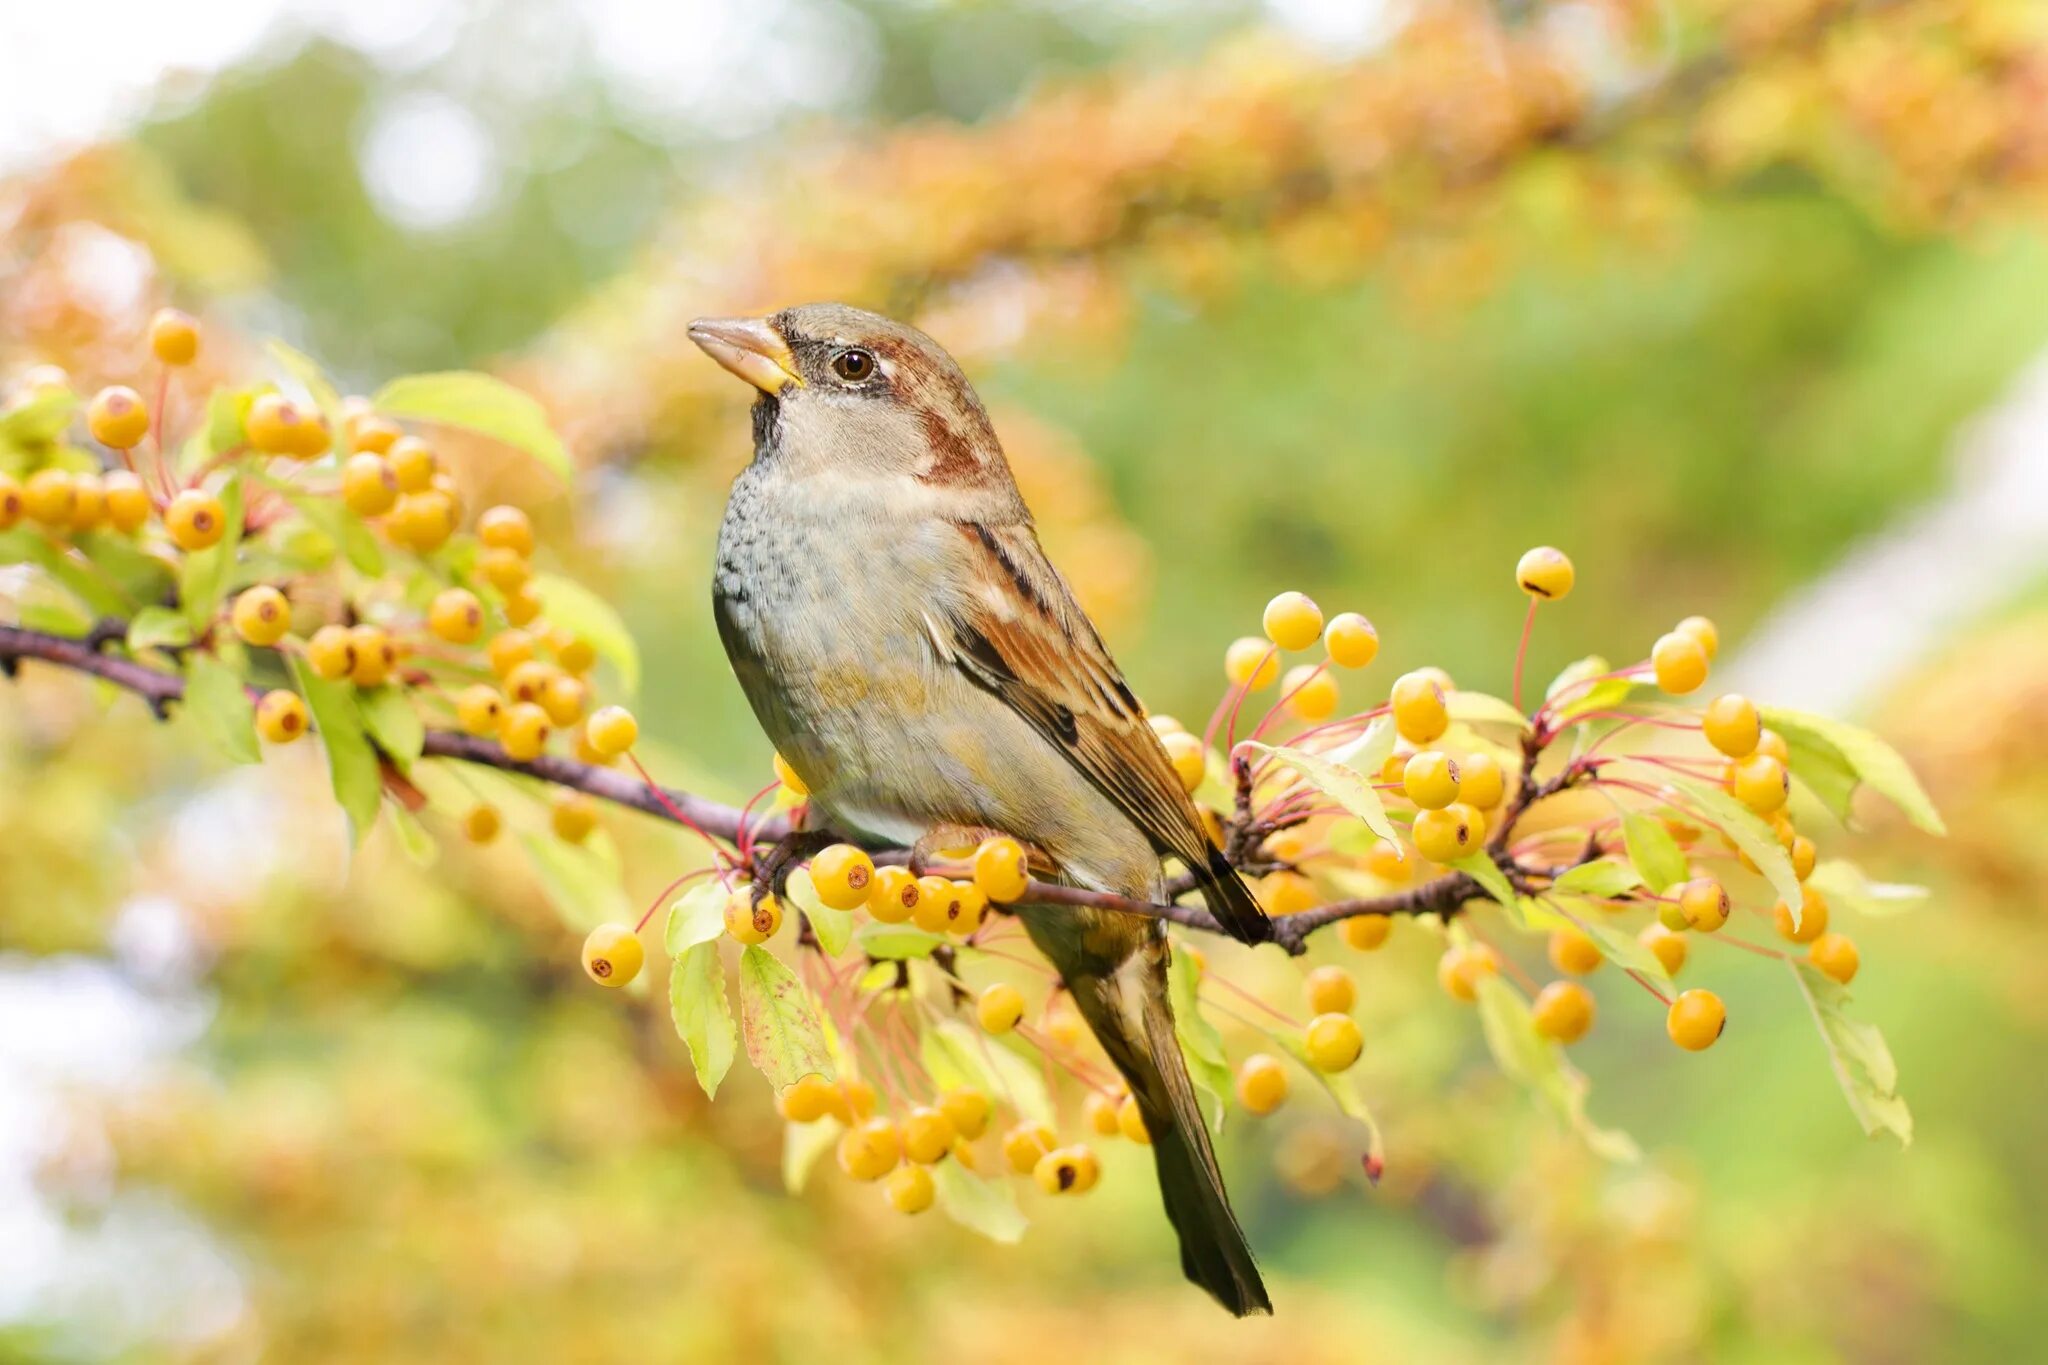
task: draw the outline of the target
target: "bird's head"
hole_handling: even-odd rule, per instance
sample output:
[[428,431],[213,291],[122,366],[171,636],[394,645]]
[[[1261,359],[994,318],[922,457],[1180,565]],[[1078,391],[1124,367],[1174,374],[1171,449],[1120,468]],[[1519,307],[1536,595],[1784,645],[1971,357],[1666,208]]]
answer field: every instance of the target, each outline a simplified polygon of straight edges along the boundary
[[773,461],[789,475],[912,480],[931,487],[1010,489],[1014,487],[1000,446],[983,407],[957,364],[936,341],[915,328],[849,305],[822,303],[793,307],[764,318],[700,319],[690,324],[689,337],[728,370],[761,391],[755,407],[756,459]]

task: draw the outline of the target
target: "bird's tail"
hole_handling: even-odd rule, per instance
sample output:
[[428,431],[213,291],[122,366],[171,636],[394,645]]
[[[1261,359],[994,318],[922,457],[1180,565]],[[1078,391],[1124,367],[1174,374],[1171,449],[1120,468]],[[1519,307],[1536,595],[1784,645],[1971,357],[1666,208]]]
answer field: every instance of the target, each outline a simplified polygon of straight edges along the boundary
[[1220,850],[1211,846],[1205,866],[1189,868],[1210,911],[1229,935],[1244,943],[1253,944],[1269,941],[1272,937],[1271,921],[1249,887]]
[[1184,1273],[1236,1316],[1271,1312],[1271,1304],[1247,1242],[1228,1201],[1214,1153],[1177,1038],[1166,983],[1166,942],[1160,937],[1145,945],[1115,975],[1068,974],[1067,984],[1080,1011],[1135,1096],[1151,1142],[1165,1210],[1179,1237]]

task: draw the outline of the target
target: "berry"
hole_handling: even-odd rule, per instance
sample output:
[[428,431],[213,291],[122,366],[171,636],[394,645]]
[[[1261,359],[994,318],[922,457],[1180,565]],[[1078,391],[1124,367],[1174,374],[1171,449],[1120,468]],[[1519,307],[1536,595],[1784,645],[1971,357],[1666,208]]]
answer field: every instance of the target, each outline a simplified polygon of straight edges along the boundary
[[1571,1044],[1583,1037],[1591,1027],[1596,1013],[1596,1003],[1591,991],[1576,981],[1555,981],[1544,987],[1535,998],[1532,1008],[1533,1026],[1538,1034],[1561,1044]]
[[1163,736],[1161,741],[1184,791],[1192,794],[1200,785],[1206,776],[1208,756],[1205,746],[1199,738],[1185,732],[1173,732]]
[[1667,974],[1674,976],[1680,971],[1687,959],[1689,949],[1687,941],[1682,933],[1675,932],[1661,923],[1651,923],[1638,934],[1638,941],[1658,958]]
[[1731,909],[1729,897],[1720,883],[1712,878],[1698,878],[1682,884],[1675,891],[1679,910],[1686,927],[1702,933],[1715,932],[1727,923]]
[[385,631],[375,626],[365,624],[352,627],[351,638],[354,649],[354,665],[349,677],[357,687],[366,688],[378,686],[385,682],[398,661],[397,649]]
[[1471,1003],[1476,1000],[1479,981],[1484,977],[1497,974],[1499,967],[1499,956],[1487,945],[1474,944],[1469,946],[1453,946],[1440,957],[1437,972],[1440,987],[1453,998],[1462,1002]]
[[582,953],[583,968],[597,984],[611,987],[623,987],[638,975],[644,960],[644,949],[634,930],[625,924],[607,923],[593,929],[584,942]]
[[921,893],[916,877],[903,867],[889,866],[876,869],[866,902],[868,913],[880,923],[901,923],[913,919]]
[[1340,700],[1340,689],[1335,679],[1324,665],[1303,664],[1289,670],[1281,684],[1282,694],[1287,697],[1287,709],[1299,719],[1312,724],[1326,720],[1336,713]]
[[1828,902],[1818,890],[1807,887],[1804,891],[1801,913],[1796,928],[1788,902],[1781,900],[1776,902],[1772,912],[1777,933],[1789,942],[1812,944],[1827,932],[1830,917]]
[[990,901],[998,903],[1012,903],[1024,894],[1029,882],[1028,857],[1019,841],[1005,837],[993,837],[982,842],[975,852],[972,864],[972,873],[975,884]]
[[29,476],[22,490],[22,508],[31,519],[51,528],[66,528],[71,522],[76,503],[76,491],[72,475],[68,471],[46,467]]
[[1519,587],[1532,597],[1548,600],[1558,600],[1569,594],[1575,582],[1575,570],[1570,559],[1561,551],[1549,546],[1538,546],[1522,554],[1516,568],[1516,580]]
[[463,828],[465,836],[470,842],[484,846],[494,841],[502,830],[502,819],[497,809],[489,804],[478,804],[470,809],[464,817]]
[[1422,671],[1401,675],[1394,684],[1391,693],[1392,711],[1397,731],[1401,737],[1417,745],[1428,744],[1439,738],[1449,726],[1448,714],[1443,687],[1436,678]]
[[310,723],[306,706],[298,694],[279,688],[266,693],[259,701],[255,709],[256,728],[262,738],[274,744],[290,743],[306,733]]
[[147,436],[150,425],[150,415],[142,399],[132,388],[116,385],[101,389],[90,402],[87,415],[88,428],[94,440],[112,449],[127,450],[139,445]]
[[1363,1040],[1359,1026],[1349,1015],[1338,1013],[1323,1013],[1310,1020],[1304,1035],[1304,1047],[1310,1062],[1318,1069],[1327,1073],[1342,1072],[1356,1062],[1362,1050]]
[[[102,480],[108,518],[114,529],[124,534],[134,534],[146,524],[153,510],[151,498],[139,475],[127,470],[114,470],[105,475]],[[6,496],[4,487],[0,487],[0,530],[12,523],[5,511]]]
[[1099,1175],[1099,1167],[1086,1147],[1074,1146],[1049,1152],[1036,1163],[1031,1174],[1041,1189],[1048,1195],[1084,1193],[1093,1186]]
[[485,547],[508,550],[520,556],[530,556],[535,546],[535,536],[530,520],[521,509],[508,505],[499,505],[488,509],[479,516],[476,529],[479,540]]
[[244,419],[244,427],[250,445],[259,452],[274,455],[299,456],[317,452],[325,443],[314,415],[306,412],[281,394],[270,392],[259,395],[252,403]]
[[1084,1116],[1093,1132],[1100,1136],[1113,1137],[1121,1135],[1118,1113],[1120,1100],[1118,1096],[1099,1092],[1091,1092],[1085,1096],[1083,1104]]
[[518,761],[532,761],[543,752],[550,730],[549,719],[544,709],[533,703],[515,703],[506,707],[501,717],[499,732],[500,741],[508,756]]
[[509,549],[493,547],[484,549],[478,557],[477,570],[480,576],[502,593],[513,593],[528,583],[533,575],[531,565],[525,557]]
[[487,684],[477,683],[466,687],[456,698],[458,724],[466,733],[481,737],[495,734],[499,730],[505,704],[499,693]]
[[1402,780],[1405,795],[1421,810],[1436,810],[1447,806],[1458,799],[1461,793],[1461,773],[1458,763],[1447,755],[1436,751],[1424,751],[1411,756],[1403,767]]
[[473,593],[461,588],[449,588],[437,594],[429,606],[428,623],[434,635],[447,642],[457,644],[471,644],[481,637],[485,620],[483,606]]
[[1282,1062],[1267,1054],[1254,1054],[1246,1059],[1238,1070],[1235,1089],[1240,1102],[1251,1114],[1263,1116],[1273,1112],[1288,1098],[1289,1078]]
[[787,1087],[778,1095],[778,1108],[788,1122],[804,1124],[815,1122],[825,1117],[841,1104],[841,1098],[837,1087],[817,1073],[809,1073]]
[[1796,878],[1802,882],[1806,881],[1814,871],[1817,861],[1817,848],[1813,841],[1804,835],[1794,836],[1788,853]]
[[1790,761],[1789,748],[1782,735],[1775,731],[1766,728],[1761,733],[1755,753],[1776,759],[1779,763],[1789,765]]
[[773,755],[773,767],[778,779],[785,788],[799,798],[808,797],[811,791],[808,786],[778,751]]
[[226,532],[226,511],[218,498],[195,489],[188,489],[177,494],[165,511],[164,520],[166,528],[177,545],[187,551],[203,550],[220,542]]
[[81,472],[73,476],[74,502],[70,524],[72,531],[83,532],[95,529],[106,516],[107,506],[102,480],[97,473]]
[[503,595],[503,609],[507,618],[513,625],[524,626],[535,620],[542,612],[544,605],[538,593],[530,583]]
[[843,1171],[851,1178],[865,1182],[879,1181],[897,1167],[901,1158],[901,1140],[895,1127],[889,1120],[877,1117],[865,1119],[841,1136],[837,1148],[837,1160]]
[[1088,1030],[1076,1011],[1049,1002],[1042,1021],[1042,1026],[1051,1040],[1061,1047],[1071,1051],[1079,1048],[1089,1038]]
[[1418,869],[1419,858],[1409,857],[1400,845],[1386,840],[1378,840],[1368,851],[1365,857],[1365,867],[1368,872],[1386,882],[1397,884],[1412,880]]
[[1391,916],[1374,914],[1353,916],[1342,921],[1340,932],[1343,939],[1348,946],[1361,951],[1374,951],[1384,945],[1391,933]]
[[274,645],[291,631],[291,607],[284,594],[273,586],[259,585],[245,590],[236,598],[232,612],[232,621],[237,634],[248,644],[263,647]]
[[1553,965],[1559,971],[1574,975],[1586,975],[1596,970],[1606,961],[1598,946],[1590,936],[1575,926],[1564,926],[1553,931],[1548,941],[1548,956]]
[[1411,837],[1422,856],[1433,862],[1444,863],[1453,861],[1480,847],[1481,837],[1467,821],[1461,818],[1459,802],[1444,808],[1419,812],[1411,829]]
[[1364,668],[1372,662],[1378,652],[1379,640],[1376,630],[1368,619],[1357,613],[1345,612],[1331,619],[1324,632],[1324,643],[1330,662],[1339,667],[1351,669]]
[[550,632],[548,643],[562,668],[572,674],[584,674],[592,669],[596,662],[596,652],[594,646],[584,639],[562,631]]
[[608,758],[616,757],[629,751],[638,740],[638,724],[632,713],[619,706],[608,706],[592,714],[586,726],[586,731],[591,747]]
[[1262,622],[1267,638],[1281,650],[1294,651],[1307,649],[1316,642],[1323,629],[1323,618],[1320,608],[1304,594],[1291,591],[1281,593],[1270,601],[1264,610]]
[[1117,1109],[1117,1122],[1119,1131],[1129,1140],[1140,1145],[1151,1145],[1151,1138],[1135,1096],[1127,1095],[1119,1103]]
[[1664,691],[1676,695],[1688,694],[1703,684],[1709,672],[1709,660],[1706,651],[1692,635],[1673,632],[1660,637],[1652,648],[1651,661],[1657,683]]
[[388,519],[387,530],[394,541],[421,553],[431,552],[445,543],[456,527],[453,502],[445,493],[431,488],[420,492],[402,493]]
[[396,504],[399,494],[396,477],[387,461],[377,453],[361,452],[350,456],[343,469],[343,497],[348,509],[360,517],[373,517],[387,512]]
[[986,1032],[999,1035],[1011,1032],[1021,1021],[1025,1011],[1025,1001],[1020,989],[1008,983],[997,983],[986,988],[977,999],[976,1005],[978,1022]]
[[1762,735],[1760,715],[1755,705],[1742,695],[1731,693],[1719,697],[1705,709],[1702,726],[1705,737],[1714,748],[1729,758],[1742,759],[1755,751]]
[[871,858],[863,851],[849,844],[836,844],[822,851],[809,864],[814,887],[823,903],[834,910],[851,911],[864,905],[873,882],[875,870]]
[[1240,637],[1227,648],[1225,656],[1225,674],[1231,685],[1248,691],[1256,691],[1271,685],[1279,674],[1278,654],[1273,645],[1263,637]]
[[[359,413],[346,418],[345,433],[348,450],[353,453],[366,453],[378,456],[384,456],[405,433],[395,422],[372,413]],[[393,490],[397,490],[394,475]]]
[[308,662],[317,676],[329,680],[338,680],[349,675],[355,667],[355,649],[350,629],[339,625],[326,625],[317,630],[308,642],[306,652]]
[[986,1130],[992,1111],[992,1106],[988,1097],[980,1091],[966,1088],[947,1091],[939,1098],[938,1107],[946,1115],[959,1137],[970,1142],[979,1139]]
[[1311,908],[1319,902],[1313,883],[1305,875],[1287,870],[1280,870],[1267,875],[1260,884],[1258,898],[1270,917],[1279,917],[1294,914]]
[[1717,656],[1720,640],[1717,626],[1712,620],[1704,616],[1694,615],[1684,619],[1674,628],[1675,632],[1692,637],[1700,646],[1710,661]]
[[149,330],[149,343],[153,355],[165,365],[180,367],[190,364],[196,359],[200,346],[200,337],[197,322],[192,316],[178,309],[166,307],[158,310],[151,319]]
[[[1356,985],[1351,975],[1342,968],[1326,964],[1311,971],[1305,981],[1307,1000],[1312,1014],[1349,1013],[1356,1001]],[[1383,915],[1365,918],[1385,918]]]
[[916,1215],[927,1211],[933,1204],[935,1197],[935,1182],[930,1172],[921,1165],[900,1166],[889,1174],[885,1188],[887,1202],[898,1212],[907,1215]]
[[566,842],[579,845],[594,831],[597,821],[597,810],[595,802],[580,793],[568,791],[558,791],[551,800],[550,822],[553,833]]
[[936,1107],[920,1106],[912,1109],[904,1118],[901,1131],[903,1155],[910,1161],[922,1165],[929,1165],[943,1158],[951,1149],[956,1135],[952,1122],[943,1111]]
[[1667,1011],[1667,1032],[1673,1042],[1686,1050],[1701,1051],[1713,1045],[1725,1028],[1725,1008],[1720,998],[1712,991],[1701,989],[1690,989],[1679,994]]
[[1458,764],[1459,777],[1458,798],[1479,811],[1488,811],[1499,805],[1504,795],[1505,785],[1505,773],[1499,761],[1487,753],[1471,753]]
[[23,492],[19,484],[10,476],[0,472],[0,531],[8,530],[17,524],[25,511]]
[[727,932],[737,942],[748,945],[759,944],[774,936],[782,926],[783,914],[778,899],[772,895],[764,895],[758,902],[754,901],[751,888],[742,886],[728,900],[724,915]]
[[518,667],[533,660],[536,656],[535,640],[527,632],[514,628],[499,632],[486,646],[486,659],[493,672],[502,679],[506,678]]
[[919,878],[919,900],[913,916],[918,927],[932,933],[966,933],[977,927],[986,909],[986,899],[972,882],[958,882],[935,876]]
[[1840,984],[1847,985],[1852,981],[1860,966],[1860,954],[1853,941],[1847,936],[1840,933],[1824,933],[1814,940],[1809,950],[1809,960],[1814,967]]
[[385,454],[397,478],[401,492],[411,494],[427,491],[432,487],[434,476],[438,471],[437,457],[431,446],[420,438],[407,435],[395,440]]
[[1781,808],[1789,796],[1789,774],[1781,759],[1759,752],[1734,764],[1729,785],[1734,795],[1745,805],[1759,814],[1767,814]]
[[555,670],[547,680],[539,700],[555,724],[564,727],[574,724],[582,715],[588,699],[588,689],[582,681]]
[[1052,1129],[1043,1123],[1023,1122],[1009,1129],[1002,1138],[1003,1155],[1012,1172],[1022,1175],[1032,1174],[1040,1161],[1053,1150],[1056,1137]]

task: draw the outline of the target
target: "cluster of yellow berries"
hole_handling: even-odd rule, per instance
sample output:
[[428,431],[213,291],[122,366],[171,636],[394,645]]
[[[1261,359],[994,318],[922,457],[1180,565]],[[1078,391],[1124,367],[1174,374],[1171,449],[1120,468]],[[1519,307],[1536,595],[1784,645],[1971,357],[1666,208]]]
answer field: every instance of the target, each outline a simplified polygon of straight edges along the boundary
[[[1330,668],[1361,669],[1372,663],[1380,647],[1377,631],[1366,617],[1354,612],[1341,613],[1326,620],[1320,607],[1304,593],[1289,591],[1272,598],[1263,612],[1264,636],[1246,636],[1233,642],[1225,652],[1224,671],[1231,686],[1248,692],[1260,690],[1280,680],[1283,705],[1291,716],[1313,725],[1332,717],[1340,705],[1340,690]],[[1325,655],[1323,662],[1298,664],[1281,677],[1279,653],[1305,651],[1321,640]]]

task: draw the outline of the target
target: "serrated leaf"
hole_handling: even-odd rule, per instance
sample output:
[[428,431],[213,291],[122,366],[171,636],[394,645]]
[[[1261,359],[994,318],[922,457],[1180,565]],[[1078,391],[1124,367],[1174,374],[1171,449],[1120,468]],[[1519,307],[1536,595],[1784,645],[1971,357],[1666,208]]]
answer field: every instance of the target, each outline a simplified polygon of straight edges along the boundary
[[1248,739],[1238,745],[1297,771],[1316,788],[1360,820],[1381,837],[1399,845],[1399,838],[1369,777],[1349,764],[1370,762],[1370,754],[1376,746],[1376,732],[1385,730],[1387,752],[1391,752],[1393,727],[1383,719],[1374,724],[1361,741],[1342,759],[1290,747],[1269,745]]
[[130,620],[127,635],[127,645],[131,652],[168,647],[182,647],[190,644],[194,637],[192,627],[182,614],[167,607],[152,605],[140,609]]
[[670,981],[670,1011],[675,1028],[688,1049],[698,1082],[708,1098],[714,1098],[737,1053],[735,1025],[726,991],[725,975],[717,941],[695,943],[674,960]]
[[549,835],[523,834],[519,838],[544,894],[567,925],[582,932],[608,922],[632,923],[636,917],[627,898],[616,861],[605,857],[594,840],[573,845]]
[[943,1161],[930,1168],[934,1180],[938,1205],[953,1221],[998,1243],[1013,1244],[1020,1240],[1029,1221],[1019,1208],[1014,1190],[1007,1182],[982,1178],[968,1171],[958,1161]]
[[1446,699],[1448,715],[1453,720],[1470,726],[1489,725],[1505,726],[1519,732],[1528,729],[1529,720],[1508,701],[1488,694],[1455,688]]
[[272,338],[267,341],[267,349],[283,370],[301,386],[327,422],[330,435],[339,440],[343,427],[340,396],[319,365],[313,359],[279,339]]
[[365,731],[353,691],[347,684],[321,679],[296,656],[289,661],[295,684],[308,706],[313,725],[326,756],[332,788],[350,824],[352,841],[359,844],[376,820],[382,787],[380,767]]
[[1054,1114],[1041,1070],[990,1036],[967,1028],[957,1020],[945,1019],[924,1028],[919,1057],[935,1086],[942,1091],[963,1086],[979,1089],[994,1099],[1007,1102],[1022,1118],[1054,1125]]
[[261,757],[254,726],[254,710],[238,672],[212,655],[194,651],[185,658],[185,694],[180,709],[190,724],[214,746],[236,763],[257,763]]
[[1564,1062],[1559,1046],[1536,1033],[1530,1009],[1517,990],[1495,973],[1484,973],[1478,979],[1478,1010],[1488,1047],[1503,1072],[1531,1089],[1586,1141],[1590,1149],[1607,1160],[1630,1163],[1640,1158],[1640,1149],[1626,1133],[1595,1126],[1585,1113],[1586,1079]]
[[870,958],[895,960],[928,958],[935,949],[947,941],[944,937],[906,924],[892,924],[869,922],[859,928],[853,937],[854,943]]
[[540,599],[549,625],[563,629],[585,640],[601,659],[613,664],[627,693],[637,693],[641,679],[641,662],[637,644],[614,608],[581,583],[558,574],[536,574],[531,582]]
[[225,529],[222,539],[209,548],[186,553],[179,572],[179,603],[196,633],[203,633],[218,611],[228,588],[243,530],[243,493],[240,475],[231,475],[217,495],[223,509]]
[[1489,854],[1480,850],[1445,865],[1466,874],[1479,884],[1491,898],[1504,907],[1512,907],[1517,899],[1516,894],[1502,871]]
[[1764,707],[1762,713],[1764,724],[1784,736],[1789,746],[1794,740],[1817,749],[1831,752],[1857,777],[1893,802],[1915,826],[1931,834],[1946,835],[1946,826],[1905,760],[1892,747],[1869,730],[1832,719],[1778,707]]
[[1844,905],[1867,917],[1887,917],[1918,909],[1929,897],[1928,887],[1910,884],[1874,882],[1853,863],[1844,859],[1829,859],[1817,865],[1807,880],[1808,887],[1820,891],[1833,902]]
[[1786,960],[1805,997],[1829,1055],[1830,1062],[1849,1107],[1868,1136],[1889,1131],[1903,1146],[1912,1143],[1913,1125],[1910,1109],[1898,1093],[1898,1071],[1880,1030],[1873,1025],[1849,1018],[1845,1010],[1851,998],[1847,989],[1805,961],[1796,958]]
[[460,428],[481,434],[531,455],[567,483],[574,479],[570,455],[549,423],[544,409],[533,397],[493,376],[474,372],[455,371],[404,376],[385,385],[373,398],[374,408],[388,416]]
[[1193,955],[1177,945],[1169,956],[1168,987],[1174,1018],[1176,1036],[1196,1090],[1196,1098],[1211,1132],[1221,1134],[1234,1082],[1221,1035],[1200,1009],[1198,972]]
[[1689,866],[1686,857],[1662,822],[1641,812],[1631,810],[1623,816],[1623,834],[1627,854],[1643,885],[1659,895],[1688,878]]
[[421,757],[425,735],[424,724],[403,689],[395,686],[383,686],[358,692],[357,697],[367,730],[380,749],[404,772]]
[[1672,785],[1684,794],[1718,826],[1756,866],[1789,908],[1795,929],[1799,924],[1803,907],[1803,891],[1786,852],[1773,830],[1739,801],[1719,789],[1686,779],[1672,778]]
[[742,952],[739,970],[742,1036],[749,1059],[777,1093],[810,1073],[833,1079],[836,1073],[809,993],[792,970],[760,945],[750,945]]
[[665,925],[664,940],[666,950],[671,957],[678,957],[699,944],[713,942],[725,932],[724,911],[731,895],[717,880],[709,880],[696,886],[678,898],[671,906]]
[[806,1124],[786,1123],[781,1169],[785,1187],[790,1194],[801,1193],[807,1182],[809,1173],[823,1154],[832,1149],[843,1129],[842,1125],[829,1118]]
[[790,874],[786,884],[786,899],[802,911],[809,922],[820,947],[828,957],[837,957],[847,948],[853,934],[853,916],[851,912],[836,910],[824,904],[817,893],[808,868],[799,868]]
[[1784,736],[1790,774],[1798,788],[1809,792],[1845,827],[1852,822],[1855,793],[1862,783],[1841,755],[1830,748],[1817,745],[1806,735],[1795,736]]
[[1553,890],[1603,899],[1619,898],[1644,883],[1634,866],[1603,858],[1575,866],[1558,876],[1552,884]]

